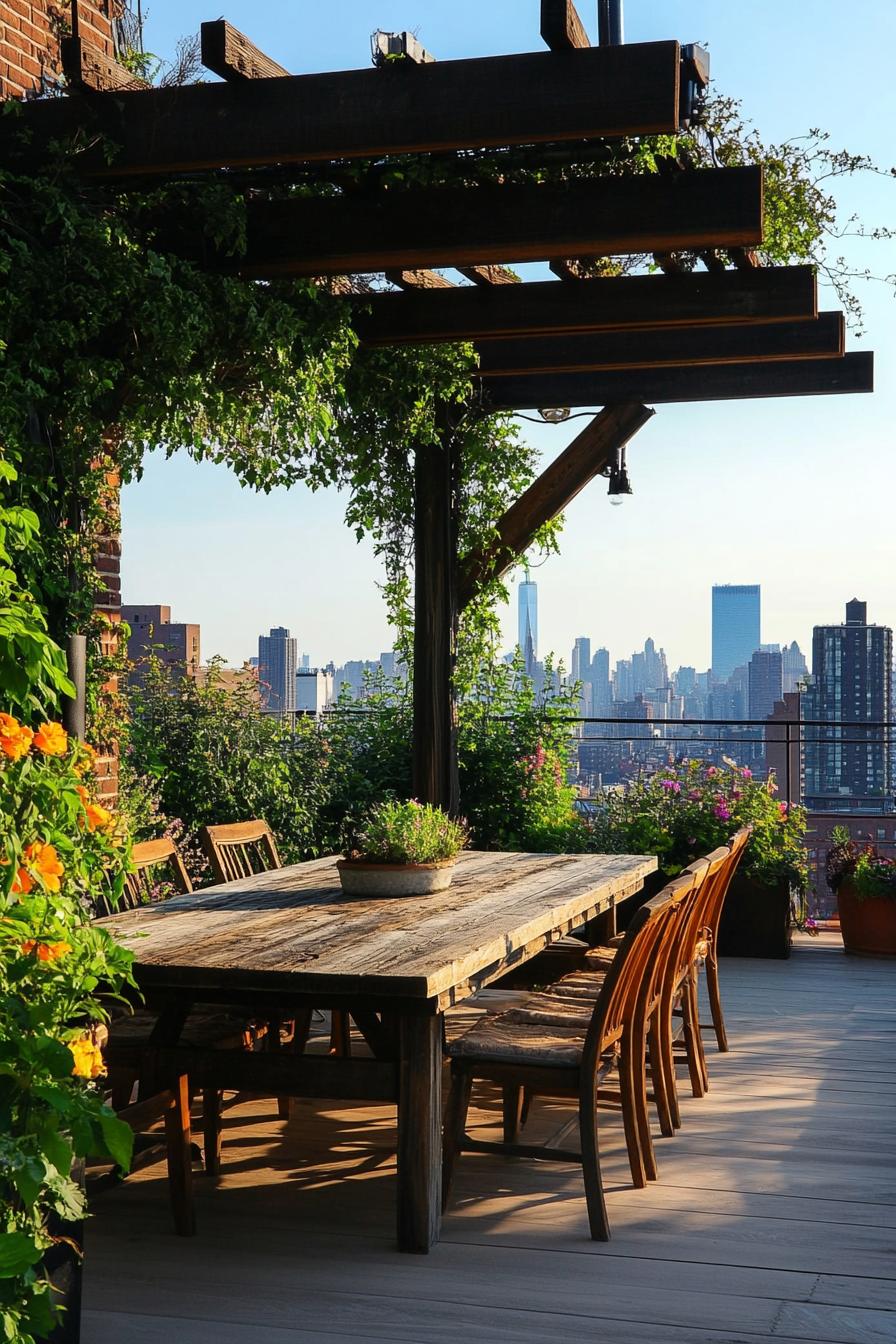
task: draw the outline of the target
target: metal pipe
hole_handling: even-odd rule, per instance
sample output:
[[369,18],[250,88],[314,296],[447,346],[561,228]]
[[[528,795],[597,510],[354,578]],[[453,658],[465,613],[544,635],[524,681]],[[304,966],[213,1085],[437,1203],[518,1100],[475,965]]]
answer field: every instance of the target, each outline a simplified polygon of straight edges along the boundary
[[82,634],[73,634],[68,637],[66,651],[68,674],[75,688],[74,698],[65,697],[62,708],[62,717],[63,725],[68,733],[83,740],[86,729],[86,636]]
[[599,45],[620,45],[624,44],[623,0],[598,0],[598,19]]

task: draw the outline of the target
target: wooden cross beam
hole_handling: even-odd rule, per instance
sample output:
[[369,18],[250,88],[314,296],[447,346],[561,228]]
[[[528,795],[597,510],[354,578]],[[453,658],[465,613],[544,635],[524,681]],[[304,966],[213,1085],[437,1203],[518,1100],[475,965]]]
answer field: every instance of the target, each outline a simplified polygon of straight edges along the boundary
[[[508,510],[498,522],[496,539],[486,551],[473,554],[463,562],[459,587],[459,602],[462,607],[471,601],[482,584],[503,574],[524,554],[541,526],[561,513],[589,482],[614,460],[615,455],[655,413],[637,402],[605,407]],[[544,404],[560,404],[553,400]]]
[[[67,99],[30,103],[0,125],[0,164],[16,160],[32,163],[52,152],[52,143],[78,135],[85,147],[73,161],[81,171],[99,176],[158,173],[525,144],[675,132],[678,122],[680,47],[675,41],[576,51],[535,53],[417,65],[407,60],[377,69],[241,81],[238,85],[209,84],[100,96],[92,101],[89,118],[81,105]],[[95,143],[95,132],[107,136],[118,149],[109,159],[107,143]]]
[[150,87],[146,82],[101,50],[91,45],[79,36],[63,36],[60,41],[60,53],[63,72],[70,87],[80,92],[102,92],[146,89]]
[[670,276],[643,275],[599,278],[572,285],[551,281],[492,287],[449,287],[435,291],[365,296],[354,301],[354,325],[365,345],[431,343],[582,332],[623,332],[628,329],[653,327],[663,329],[704,324],[768,322],[810,319],[817,316],[817,284],[813,267],[803,266],[727,272],[716,276],[700,272]]
[[838,357],[758,363],[750,362],[715,365],[613,370],[594,372],[536,374],[493,379],[484,383],[489,408],[509,410],[537,409],[546,406],[594,406],[614,404],[622,400],[640,400],[653,403],[664,403],[873,392],[873,353],[861,352]]
[[622,332],[531,338],[484,342],[479,346],[480,374],[489,380],[529,373],[562,373],[591,370],[634,369],[796,359],[815,359],[845,354],[845,324],[841,312],[827,312],[807,321],[745,325],[708,325],[668,329],[635,329]]
[[[710,246],[750,246],[762,240],[763,218],[762,170],[754,166],[725,169],[706,169],[666,178],[655,175],[587,179],[558,184],[524,184],[384,192],[376,197],[324,197],[247,203],[247,252],[238,267],[243,275],[258,277],[382,271],[394,267],[417,268],[540,260],[561,252],[607,255]],[[189,250],[190,234],[186,230],[182,239],[171,237],[172,250]]]
[[581,49],[590,47],[590,41],[573,0],[541,0],[541,24],[540,28],[542,39],[551,50]]
[[202,23],[200,33],[202,64],[229,82],[237,83],[248,80],[289,76],[289,72],[258,49],[251,41],[224,19]]

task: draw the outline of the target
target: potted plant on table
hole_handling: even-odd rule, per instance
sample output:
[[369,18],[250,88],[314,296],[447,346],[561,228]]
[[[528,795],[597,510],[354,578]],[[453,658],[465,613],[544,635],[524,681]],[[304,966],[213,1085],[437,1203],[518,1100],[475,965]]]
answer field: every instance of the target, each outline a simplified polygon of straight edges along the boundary
[[397,896],[427,894],[445,890],[450,886],[457,856],[468,840],[464,823],[453,819],[439,808],[412,800],[384,802],[371,809],[343,859],[337,865],[343,889],[349,894],[371,896]]
[[873,845],[860,846],[850,835],[846,827],[838,826],[831,830],[832,846],[826,858],[826,873],[829,886],[836,892],[841,931],[845,951],[852,954],[870,956],[896,956],[896,861],[880,854]]
[[752,827],[751,837],[724,904],[719,940],[721,954],[764,957],[789,956],[793,910],[807,890],[808,868],[802,841],[806,823],[804,810],[777,800],[775,779],[755,780],[750,770],[726,759],[721,766],[695,760],[673,765],[630,785],[624,792],[609,795],[593,824],[591,848],[608,852],[657,853],[660,868],[655,886],[644,889],[647,897],[694,860],[727,842],[735,831],[748,824]]

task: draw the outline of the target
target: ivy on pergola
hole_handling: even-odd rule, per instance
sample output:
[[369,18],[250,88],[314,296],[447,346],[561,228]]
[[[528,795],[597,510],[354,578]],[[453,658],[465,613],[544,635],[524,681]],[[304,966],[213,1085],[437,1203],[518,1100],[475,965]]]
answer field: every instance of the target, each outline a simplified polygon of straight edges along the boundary
[[[843,316],[818,312],[815,274],[809,266],[762,268],[754,253],[764,239],[763,173],[758,166],[695,168],[676,157],[674,139],[708,73],[701,53],[672,41],[591,49],[571,0],[542,0],[542,29],[549,52],[445,63],[398,58],[378,69],[292,77],[223,20],[202,25],[203,59],[225,82],[169,89],[134,88],[134,77],[72,35],[64,51],[73,97],[28,105],[0,128],[0,164],[18,174],[46,170],[61,140],[71,146],[67,163],[84,187],[133,203],[153,255],[199,275],[227,303],[228,287],[256,280],[281,306],[285,332],[291,311],[332,325],[335,347],[311,334],[296,353],[306,362],[307,421],[322,440],[345,429],[382,447],[383,462],[354,459],[352,519],[363,532],[376,490],[393,491],[396,512],[414,518],[414,789],[418,798],[457,807],[454,680],[459,614],[493,585],[652,415],[645,403],[872,390],[872,356],[845,354]],[[463,515],[470,472],[492,454],[514,478],[504,418],[483,433],[495,413],[559,405],[604,407],[537,481],[486,518],[501,491],[484,488],[475,501],[476,528]],[[271,460],[237,462],[243,479],[261,485],[291,476],[272,448]],[[240,395],[242,369],[219,349],[213,364],[221,398]],[[389,387],[390,367],[421,379],[381,415],[376,393]],[[560,280],[520,283],[506,264],[545,260]],[[645,253],[663,274],[630,276],[615,258]],[[341,479],[334,464],[316,466],[294,473],[315,485]],[[381,437],[404,414],[403,463]],[[457,267],[473,284],[454,287],[433,268]],[[113,389],[121,410],[142,391],[131,385]],[[365,278],[383,273],[398,289],[388,293]],[[201,453],[205,424],[197,420],[193,447]],[[271,435],[276,440],[276,388],[272,388]],[[117,339],[128,342],[127,313]],[[196,339],[212,339],[200,321]],[[223,456],[240,457],[231,441]]]

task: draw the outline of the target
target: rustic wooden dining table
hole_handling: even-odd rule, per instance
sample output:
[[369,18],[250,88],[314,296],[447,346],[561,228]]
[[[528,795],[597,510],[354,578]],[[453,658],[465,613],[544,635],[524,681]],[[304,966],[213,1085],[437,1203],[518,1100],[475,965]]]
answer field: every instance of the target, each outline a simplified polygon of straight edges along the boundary
[[[151,1043],[153,1067],[163,1074],[188,1072],[194,1085],[287,1096],[397,1103],[398,1112],[397,1169],[398,1244],[401,1251],[426,1252],[438,1241],[440,1217],[443,1042],[445,1012],[584,923],[606,935],[615,929],[615,905],[641,889],[645,878],[657,868],[656,857],[632,855],[557,855],[466,851],[458,859],[452,886],[446,892],[420,897],[361,899],[343,894],[333,857],[286,867],[98,920],[135,953],[135,977],[148,1005],[159,1013]],[[370,1057],[341,1058],[289,1051],[195,1050],[177,1042],[192,1006],[212,1002],[239,1006],[268,1020],[282,1019],[311,1007],[347,1010],[370,1045]]]

